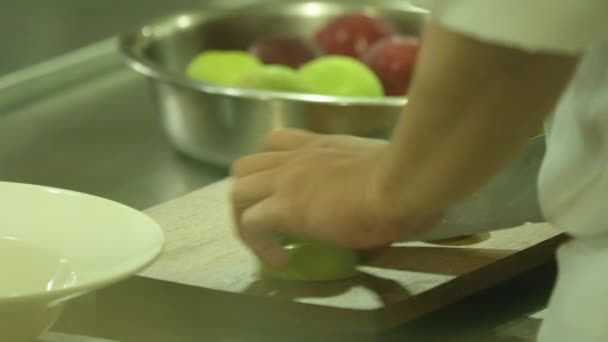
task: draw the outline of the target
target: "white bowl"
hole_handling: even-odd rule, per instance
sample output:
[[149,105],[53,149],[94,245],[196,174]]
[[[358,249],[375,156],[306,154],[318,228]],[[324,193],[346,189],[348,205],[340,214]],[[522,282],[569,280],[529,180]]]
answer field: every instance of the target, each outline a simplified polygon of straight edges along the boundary
[[46,330],[57,320],[66,301],[123,279],[144,269],[160,254],[164,240],[161,228],[150,218],[138,211],[117,203],[90,195],[59,189],[25,184],[0,182],[0,341],[15,342],[32,340]]

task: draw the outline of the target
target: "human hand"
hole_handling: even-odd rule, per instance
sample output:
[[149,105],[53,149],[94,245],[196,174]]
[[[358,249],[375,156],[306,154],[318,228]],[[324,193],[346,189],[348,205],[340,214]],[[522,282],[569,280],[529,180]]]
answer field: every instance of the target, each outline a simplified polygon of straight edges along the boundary
[[234,164],[232,172],[235,181],[233,186],[232,199],[235,219],[239,235],[250,248],[264,261],[276,267],[283,267],[286,263],[286,257],[281,245],[275,238],[275,232],[281,232],[295,236],[355,249],[372,249],[389,245],[407,235],[411,235],[433,226],[438,220],[438,216],[412,217],[400,214],[397,203],[393,203],[382,193],[377,178],[380,161],[388,144],[384,141],[343,136],[323,135],[291,130],[272,133],[267,140],[264,152],[245,157]]

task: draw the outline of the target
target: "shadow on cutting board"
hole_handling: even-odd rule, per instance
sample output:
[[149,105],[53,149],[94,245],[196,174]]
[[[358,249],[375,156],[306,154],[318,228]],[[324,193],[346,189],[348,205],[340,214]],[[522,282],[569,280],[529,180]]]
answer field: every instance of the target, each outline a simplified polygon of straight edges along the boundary
[[488,240],[491,238],[491,233],[487,232],[479,233],[463,236],[451,238],[436,240],[426,241],[426,243],[434,245],[455,246],[469,246],[478,244]]
[[383,269],[387,269],[434,274],[449,275],[462,275],[490,264],[507,256],[514,253],[516,251],[505,249],[458,248],[442,247],[410,246],[391,246],[381,253],[367,259],[365,265]]
[[321,282],[297,282],[281,281],[266,279],[259,279],[248,286],[243,292],[244,293],[287,300],[296,300],[302,298],[326,298],[335,297],[347,292],[354,287],[359,286],[369,290],[377,295],[378,299],[385,305],[389,305],[398,301],[411,297],[410,293],[407,289],[397,282],[393,280],[376,276],[362,272],[354,278],[344,280]]
[[402,279],[406,279],[408,272],[455,276],[463,275],[499,260],[512,253],[512,250],[491,249],[463,248],[412,246],[392,246],[371,258],[367,258],[364,266],[375,268],[374,274],[367,272],[365,267],[356,277],[343,280],[320,282],[295,282],[260,278],[250,284],[242,293],[271,298],[294,301],[305,298],[337,298],[358,287],[369,291],[374,294],[382,306],[389,306],[415,296],[406,285],[388,277],[378,276],[384,270],[403,271]]

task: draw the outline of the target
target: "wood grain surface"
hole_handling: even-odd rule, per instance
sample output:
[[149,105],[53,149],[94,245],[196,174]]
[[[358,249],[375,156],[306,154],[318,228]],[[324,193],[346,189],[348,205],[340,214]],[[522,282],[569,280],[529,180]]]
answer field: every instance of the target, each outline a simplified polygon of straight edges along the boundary
[[313,283],[301,283],[270,281],[259,278],[256,259],[234,235],[229,204],[230,180],[224,180],[182,197],[149,209],[145,211],[165,229],[167,241],[162,256],[140,276],[216,291],[219,298],[223,298],[232,305],[240,300],[256,302],[260,312],[276,317],[282,314],[285,321],[292,320],[312,327],[347,330],[362,332],[385,330],[459,300],[469,295],[537,266],[551,258],[557,245],[563,240],[563,236],[550,225],[543,223],[528,224],[487,234],[430,243],[420,242],[397,243],[361,266],[359,276],[350,280]]

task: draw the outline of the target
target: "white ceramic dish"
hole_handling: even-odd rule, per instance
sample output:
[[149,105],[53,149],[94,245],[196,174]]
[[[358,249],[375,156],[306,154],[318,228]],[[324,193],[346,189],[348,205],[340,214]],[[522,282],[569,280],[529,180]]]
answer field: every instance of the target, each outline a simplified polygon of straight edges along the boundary
[[126,278],[144,269],[160,254],[164,240],[161,228],[151,219],[139,211],[102,198],[70,191],[34,185],[0,182],[0,341],[30,341],[49,328],[59,317],[63,304],[68,300]]

